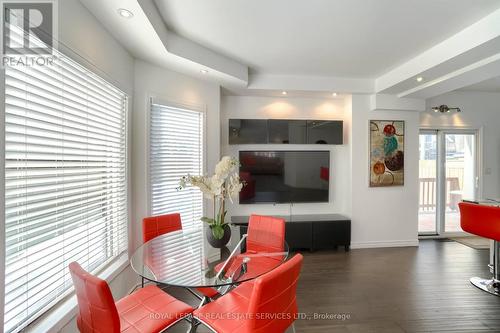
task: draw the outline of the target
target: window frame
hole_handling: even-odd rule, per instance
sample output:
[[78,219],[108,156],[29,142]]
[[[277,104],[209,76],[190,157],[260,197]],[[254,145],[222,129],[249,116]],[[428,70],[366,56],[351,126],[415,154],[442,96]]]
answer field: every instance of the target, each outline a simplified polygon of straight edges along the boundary
[[[3,274],[0,274],[0,321],[3,330],[4,320],[5,298],[5,249],[6,242],[5,235],[6,237],[5,228],[5,199],[0,200],[0,213],[3,218],[1,219],[0,236],[0,271],[4,272]],[[5,194],[5,67],[0,67],[0,98],[2,102],[0,108],[0,143],[1,141],[0,150],[0,170],[2,174],[0,178],[0,187]]]

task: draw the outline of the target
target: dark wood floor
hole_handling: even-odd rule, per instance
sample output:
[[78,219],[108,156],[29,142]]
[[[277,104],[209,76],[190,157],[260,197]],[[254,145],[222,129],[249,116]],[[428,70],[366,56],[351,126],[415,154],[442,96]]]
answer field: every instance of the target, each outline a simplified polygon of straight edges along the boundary
[[[420,247],[368,249],[352,250],[346,254],[343,250],[309,253],[304,253],[305,259],[297,292],[300,312],[312,317],[316,313],[336,314],[338,319],[297,320],[295,326],[297,332],[317,333],[330,332],[472,332],[490,331],[500,332],[500,297],[492,296],[473,287],[468,280],[471,276],[489,277],[490,273],[487,267],[489,254],[487,250],[476,250],[455,242],[426,240],[420,242]],[[185,332],[187,327],[183,322],[172,328],[171,332]],[[172,290],[176,296],[192,301],[191,297]],[[200,327],[197,332],[209,332]]]

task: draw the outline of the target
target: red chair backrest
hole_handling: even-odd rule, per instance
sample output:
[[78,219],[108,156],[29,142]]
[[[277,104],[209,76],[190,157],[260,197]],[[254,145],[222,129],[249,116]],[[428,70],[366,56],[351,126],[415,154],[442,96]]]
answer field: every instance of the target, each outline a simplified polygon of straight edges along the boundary
[[[296,299],[296,288],[302,264],[303,258],[302,254],[296,254],[295,256],[270,272],[263,275],[255,280],[248,311],[252,314],[250,326],[252,332],[258,333],[271,332],[283,332],[293,323],[297,316],[298,310]],[[261,314],[268,314],[267,318]]]
[[460,215],[461,216],[460,221],[461,228],[465,231],[479,236],[495,240],[500,241],[500,207],[489,206],[472,203],[461,202],[459,203]]
[[173,231],[182,230],[181,217],[179,213],[172,213],[174,214],[169,214],[143,218],[143,241],[146,242],[160,235],[168,233]]
[[69,268],[75,288],[79,310],[77,317],[77,325],[81,333],[111,332],[110,333],[120,332],[120,321],[114,300],[108,285],[105,281],[94,276],[82,269],[78,263],[73,262],[69,264]]
[[285,220],[281,218],[257,215],[252,214],[249,219],[248,230],[248,234],[246,244],[247,251],[264,252],[280,252],[284,250],[285,230]]

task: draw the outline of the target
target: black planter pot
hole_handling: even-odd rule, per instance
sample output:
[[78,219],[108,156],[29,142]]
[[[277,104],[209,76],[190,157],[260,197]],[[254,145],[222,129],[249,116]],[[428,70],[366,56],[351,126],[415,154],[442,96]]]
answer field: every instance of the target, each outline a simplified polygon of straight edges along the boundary
[[224,234],[222,238],[218,239],[214,238],[211,227],[206,228],[206,237],[208,242],[212,247],[217,248],[222,248],[229,242],[231,235],[231,229],[229,225],[226,225],[222,228],[224,229]]

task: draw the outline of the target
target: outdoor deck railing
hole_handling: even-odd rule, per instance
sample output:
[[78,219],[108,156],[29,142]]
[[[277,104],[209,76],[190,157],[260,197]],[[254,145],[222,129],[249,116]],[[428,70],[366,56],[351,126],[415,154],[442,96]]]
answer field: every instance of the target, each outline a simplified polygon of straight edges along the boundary
[[[432,212],[436,210],[436,206],[437,200],[436,196],[437,194],[437,187],[436,178],[419,178],[419,191],[420,195],[419,204],[419,212]],[[453,210],[457,210],[458,204],[462,198],[462,195],[460,190],[459,177],[450,177],[446,179],[446,205],[449,209]]]

